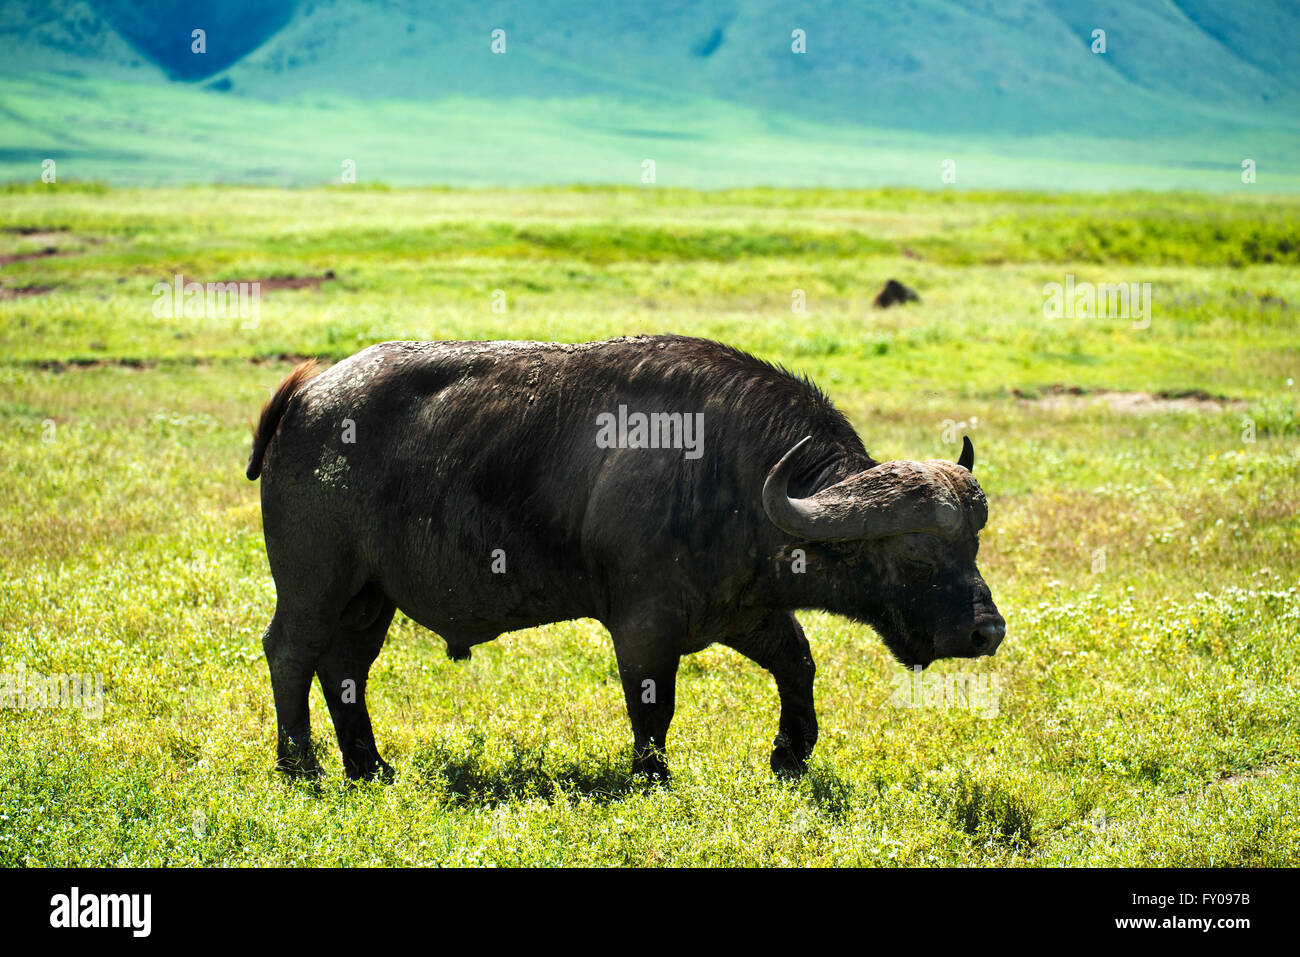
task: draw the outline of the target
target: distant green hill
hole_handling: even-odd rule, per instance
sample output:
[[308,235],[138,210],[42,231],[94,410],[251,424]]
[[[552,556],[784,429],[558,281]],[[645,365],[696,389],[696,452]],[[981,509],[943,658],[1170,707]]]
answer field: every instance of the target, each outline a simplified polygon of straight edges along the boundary
[[[1262,189],[1294,189],[1300,170],[1300,6],[1283,0],[1144,2],[861,0],[785,4],[764,0],[641,5],[552,0],[431,3],[408,0],[231,0],[171,3],[154,0],[8,0],[0,15],[0,177],[27,178],[35,161],[58,152],[90,175],[135,182],[238,179],[273,182],[319,182],[335,178],[344,159],[366,156],[357,177],[418,181],[525,183],[639,177],[641,160],[666,158],[664,173],[693,186],[734,182],[939,184],[939,162],[957,159],[957,186],[1124,186],[1238,188],[1242,160],[1256,160]],[[492,31],[504,30],[505,53],[492,52]],[[191,52],[195,29],[204,30],[205,53]],[[1094,30],[1105,30],[1105,52],[1094,52]]]

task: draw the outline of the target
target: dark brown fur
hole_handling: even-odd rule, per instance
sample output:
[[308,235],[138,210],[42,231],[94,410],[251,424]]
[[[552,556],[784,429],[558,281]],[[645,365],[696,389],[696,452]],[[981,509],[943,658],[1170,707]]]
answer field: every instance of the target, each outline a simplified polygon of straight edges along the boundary
[[919,296],[912,290],[895,279],[890,279],[877,295],[872,303],[877,308],[887,308],[897,304],[905,304],[909,302],[920,302]]
[[[988,514],[983,494],[968,469],[948,462],[874,462],[847,419],[810,383],[732,347],[682,336],[649,336],[579,344],[524,342],[387,342],[344,359],[313,380],[302,366],[281,385],[261,417],[249,475],[261,474],[261,508],[268,560],[276,585],[275,611],[263,637],[276,711],[277,766],[290,773],[316,773],[308,692],[318,677],[350,778],[386,778],[392,770],[379,756],[365,698],[368,676],[397,610],[442,638],[453,660],[507,632],[577,618],[597,619],[610,631],[633,736],[633,771],[662,779],[680,658],[717,643],[733,648],[775,676],[781,712],[770,761],[777,773],[802,773],[817,738],[812,651],[793,612],[817,607],[875,626],[896,658],[908,667],[992,653],[1006,629],[976,564],[978,533]],[[623,409],[703,416],[697,459],[680,448],[599,442],[599,423]],[[782,528],[763,496],[772,469],[798,443],[782,490],[818,515],[857,523],[854,535],[819,538],[816,527]]]

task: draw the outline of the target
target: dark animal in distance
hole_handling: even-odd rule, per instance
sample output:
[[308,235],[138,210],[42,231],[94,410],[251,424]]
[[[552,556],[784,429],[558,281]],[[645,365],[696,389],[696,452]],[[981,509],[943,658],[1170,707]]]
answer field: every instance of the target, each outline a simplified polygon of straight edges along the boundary
[[[277,716],[277,767],[290,772],[319,773],[311,748],[308,693],[318,676],[350,778],[390,774],[377,750],[366,705],[366,680],[397,608],[445,640],[449,656],[467,659],[473,646],[510,631],[580,617],[597,618],[611,634],[634,737],[633,770],[666,779],[665,747],[679,658],[719,641],[773,673],[781,710],[770,764],[775,771],[801,773],[817,739],[813,656],[793,610],[819,607],[870,624],[902,664],[922,667],[939,658],[993,654],[1006,629],[976,565],[978,534],[988,518],[985,496],[972,475],[973,451],[968,439],[958,462],[874,461],[842,414],[810,382],[718,342],[657,335],[574,345],[531,342],[387,342],[370,347],[324,371],[305,363],[284,380],[261,413],[246,474],[259,477],[266,547],[278,597],[264,640]],[[681,422],[702,415],[702,440],[693,456],[680,447]],[[662,433],[646,439],[645,421]]]
[[904,304],[908,302],[920,302],[919,296],[911,289],[894,279],[889,279],[873,301],[873,305],[878,308],[887,308],[897,304]]

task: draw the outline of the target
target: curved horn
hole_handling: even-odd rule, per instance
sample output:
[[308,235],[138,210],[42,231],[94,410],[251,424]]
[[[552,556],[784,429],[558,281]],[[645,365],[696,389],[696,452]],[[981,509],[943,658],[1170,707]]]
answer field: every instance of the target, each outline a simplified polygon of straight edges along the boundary
[[788,495],[788,485],[793,466],[800,450],[811,440],[813,436],[805,436],[789,450],[769,472],[763,487],[763,506],[768,517],[777,527],[788,534],[809,539],[815,539],[815,510],[803,500],[791,500]]
[[763,508],[769,519],[782,531],[801,540],[824,542],[875,538],[911,532],[947,533],[960,519],[960,506],[952,491],[935,479],[926,463],[902,461],[884,463],[850,477],[805,499],[791,499],[787,490],[797,455],[811,437],[806,437],[789,450],[768,474],[763,487]]
[[772,469],[765,480],[763,491],[763,503],[765,512],[771,521],[785,533],[807,541],[831,541],[861,538],[864,534],[864,512],[854,500],[836,497],[829,501],[816,501],[812,499],[790,499],[788,492],[788,485],[799,451],[813,437],[807,436],[790,449]]
[[960,455],[957,464],[973,474],[974,458],[974,454],[973,445],[968,436],[963,436],[963,447]]

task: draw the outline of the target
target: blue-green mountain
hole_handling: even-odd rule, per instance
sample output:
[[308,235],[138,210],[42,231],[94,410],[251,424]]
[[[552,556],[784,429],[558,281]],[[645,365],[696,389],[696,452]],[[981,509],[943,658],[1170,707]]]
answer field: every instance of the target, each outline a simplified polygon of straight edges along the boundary
[[768,0],[619,4],[564,0],[449,2],[406,0],[216,0],[7,0],[0,9],[0,177],[37,178],[44,158],[55,158],[62,176],[127,182],[228,181],[299,183],[338,180],[350,160],[359,182],[522,183],[641,180],[651,159],[657,183],[705,186],[758,183],[1063,187],[1098,186],[1244,188],[1241,164],[1252,161],[1261,190],[1300,187],[1300,5],[1279,0],[1104,0],[1082,3],[1065,0],[833,0],[781,3]]

